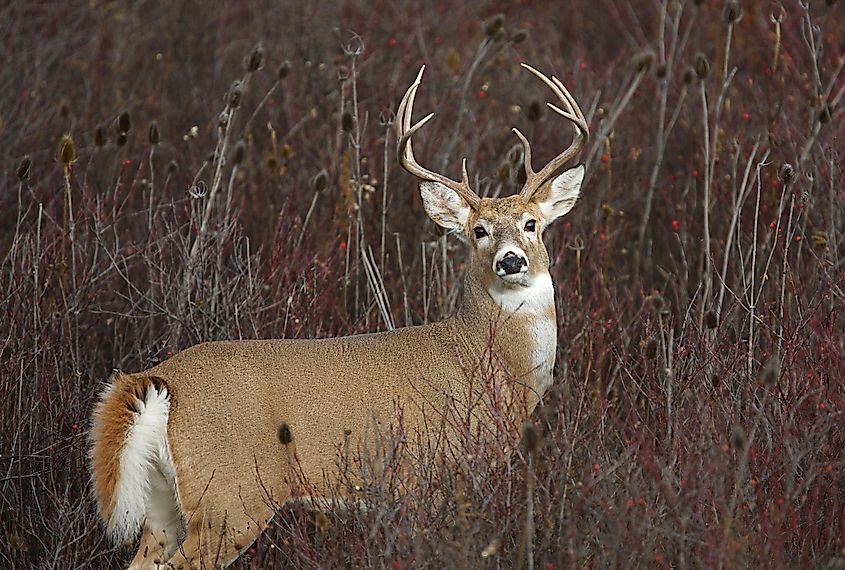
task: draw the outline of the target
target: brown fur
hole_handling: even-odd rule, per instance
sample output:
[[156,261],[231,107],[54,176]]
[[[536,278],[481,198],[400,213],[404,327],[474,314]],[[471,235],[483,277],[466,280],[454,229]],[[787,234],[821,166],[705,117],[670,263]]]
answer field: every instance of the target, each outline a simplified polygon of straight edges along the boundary
[[[534,409],[551,379],[556,333],[548,254],[540,236],[546,223],[536,202],[517,196],[482,200],[461,229],[471,248],[462,304],[456,314],[443,322],[379,333],[321,340],[265,340],[204,343],[193,347],[136,376],[118,375],[113,389],[95,410],[92,467],[102,513],[110,512],[119,468],[117,461],[131,418],[131,404],[146,384],[134,379],[154,377],[166,383],[170,399],[166,437],[175,470],[180,510],[188,533],[169,563],[176,567],[226,566],[259,535],[273,515],[274,506],[302,496],[328,496],[332,491],[337,449],[348,442],[352,450],[379,442],[380,432],[396,422],[397,405],[402,408],[403,430],[410,437],[424,436],[425,425],[445,413],[444,394],[452,395],[457,406],[488,399],[482,380],[492,373],[508,380],[505,397],[513,405],[512,425],[518,425]],[[545,294],[530,288],[529,309],[504,311],[492,293],[493,284],[520,295],[522,282],[500,282],[491,265],[497,251],[512,245],[522,248],[529,261],[526,284],[545,280]],[[139,550],[132,568],[154,568],[152,557]],[[490,235],[481,241],[473,238],[473,224],[485,223]],[[154,529],[145,528],[141,548],[154,546]],[[535,233],[524,229],[526,217],[538,220]],[[298,484],[299,472],[307,478],[307,489]],[[536,324],[545,325],[540,343]],[[475,422],[488,420],[482,413],[471,418]],[[538,349],[545,372],[538,372]],[[453,201],[437,207],[462,207]],[[461,422],[444,422],[452,430]],[[154,554],[170,551],[165,546]]]

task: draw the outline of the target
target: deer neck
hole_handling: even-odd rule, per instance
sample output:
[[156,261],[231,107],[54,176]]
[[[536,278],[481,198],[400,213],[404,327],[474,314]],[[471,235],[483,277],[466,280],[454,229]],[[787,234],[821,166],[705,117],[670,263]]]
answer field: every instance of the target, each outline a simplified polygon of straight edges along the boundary
[[535,277],[531,286],[516,288],[505,287],[497,283],[498,277],[490,281],[469,271],[465,279],[463,300],[454,320],[461,329],[461,334],[467,341],[468,348],[474,355],[474,359],[485,356],[487,348],[492,347],[498,359],[506,369],[501,371],[515,380],[515,385],[524,388],[527,413],[531,413],[551,385],[557,340],[556,318],[553,287],[550,275],[546,273]]

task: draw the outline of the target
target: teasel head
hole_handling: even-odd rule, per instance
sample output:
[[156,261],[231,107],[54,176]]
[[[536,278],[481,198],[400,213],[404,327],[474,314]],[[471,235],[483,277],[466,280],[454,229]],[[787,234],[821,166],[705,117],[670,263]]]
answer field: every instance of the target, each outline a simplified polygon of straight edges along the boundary
[[634,55],[632,59],[632,64],[636,73],[642,73],[648,72],[655,60],[655,53],[650,49],[646,49]]
[[543,105],[537,100],[532,100],[528,107],[527,113],[527,117],[529,121],[533,122],[537,122],[543,117],[544,111]]
[[646,342],[644,351],[646,359],[649,360],[655,360],[657,356],[659,344],[657,338],[652,337]]
[[654,313],[660,317],[667,316],[669,312],[665,299],[661,294],[656,293],[651,295],[646,298],[646,302]]
[[710,65],[708,60],[706,56],[702,53],[697,53],[694,64],[694,69],[696,74],[700,80],[704,80],[708,77],[710,69]]
[[347,133],[351,133],[354,129],[355,125],[355,119],[353,115],[349,111],[345,111],[342,115],[341,120],[341,124],[343,131]]
[[515,32],[511,38],[511,42],[514,44],[520,44],[527,40],[529,34],[526,29],[520,29]]
[[227,94],[226,102],[228,106],[234,109],[239,108],[242,102],[243,92],[243,86],[241,81],[237,80],[232,83]]
[[328,182],[328,175],[325,169],[322,169],[312,180],[312,187],[315,192],[319,193],[326,189]]
[[491,39],[495,39],[502,30],[505,22],[505,16],[500,13],[495,15],[486,21],[484,27],[485,35]]
[[738,450],[744,448],[747,440],[745,431],[742,427],[738,425],[734,425],[731,430],[730,437],[730,442],[733,448]]
[[65,134],[60,141],[56,156],[56,160],[62,164],[65,171],[68,174],[70,167],[77,159],[75,144],[70,134]]
[[131,127],[131,119],[130,115],[128,111],[124,111],[118,116],[117,123],[117,129],[118,133],[123,134],[127,134]]
[[246,150],[246,146],[243,140],[240,140],[235,146],[233,151],[232,160],[234,166],[239,166],[243,161],[245,157]]
[[98,125],[95,130],[94,142],[97,147],[104,147],[108,140],[108,131],[104,125]]
[[148,138],[150,145],[155,146],[159,144],[160,140],[160,133],[158,125],[156,121],[152,121],[149,126]]
[[723,17],[726,23],[730,25],[734,24],[741,18],[742,12],[741,6],[738,0],[726,0],[723,11]]
[[760,379],[763,384],[768,387],[772,387],[777,384],[780,376],[780,361],[775,357],[771,357],[766,363],[760,371]]
[[522,443],[525,448],[530,454],[534,455],[539,448],[541,439],[540,433],[534,423],[527,419],[522,426]]
[[289,61],[285,60],[280,65],[277,70],[277,78],[279,81],[284,80],[288,76],[290,71],[291,65]]
[[717,328],[718,324],[718,316],[716,312],[711,309],[706,312],[704,316],[704,323],[706,328],[711,330]]
[[18,180],[23,183],[28,181],[30,179],[32,166],[32,161],[29,156],[25,156],[20,162],[16,172]]
[[244,66],[247,72],[253,73],[259,70],[263,67],[265,50],[262,45],[258,43],[245,58],[244,62]]

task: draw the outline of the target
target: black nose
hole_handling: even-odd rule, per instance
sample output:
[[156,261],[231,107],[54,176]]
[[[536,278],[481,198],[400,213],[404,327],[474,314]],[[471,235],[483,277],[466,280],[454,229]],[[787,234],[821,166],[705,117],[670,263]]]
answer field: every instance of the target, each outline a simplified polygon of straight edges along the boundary
[[507,252],[500,261],[497,262],[497,271],[503,271],[507,275],[517,274],[521,271],[523,267],[527,265],[527,261],[522,257],[512,252]]

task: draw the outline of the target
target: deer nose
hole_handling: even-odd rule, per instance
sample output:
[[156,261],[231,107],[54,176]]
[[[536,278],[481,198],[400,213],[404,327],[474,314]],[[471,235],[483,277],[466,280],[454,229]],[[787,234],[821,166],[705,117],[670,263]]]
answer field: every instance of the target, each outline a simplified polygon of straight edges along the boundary
[[527,267],[527,261],[523,256],[519,255],[512,251],[507,251],[503,256],[496,264],[496,270],[498,274],[511,275],[519,273],[523,271],[523,268]]

